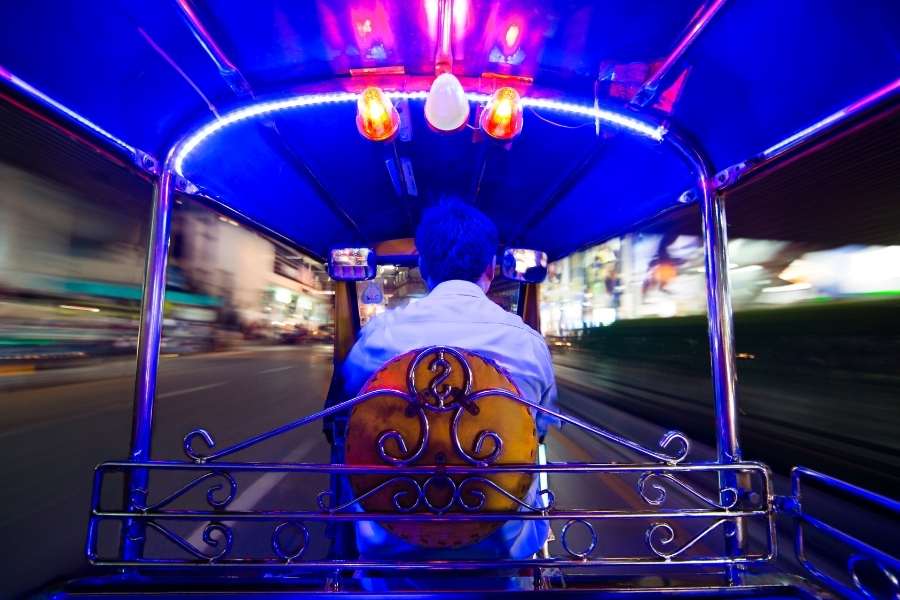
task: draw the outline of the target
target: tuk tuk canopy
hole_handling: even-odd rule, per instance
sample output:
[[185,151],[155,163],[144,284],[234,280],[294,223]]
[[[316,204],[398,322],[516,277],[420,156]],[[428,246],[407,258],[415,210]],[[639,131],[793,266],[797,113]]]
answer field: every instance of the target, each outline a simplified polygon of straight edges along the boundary
[[[393,2],[388,0],[216,2],[205,0],[139,3],[113,1],[4,3],[0,8],[0,77],[14,94],[23,92],[157,166],[185,135],[211,128],[182,159],[179,173],[195,188],[249,220],[322,257],[330,248],[411,236],[421,209],[444,193],[456,194],[476,204],[498,224],[503,242],[542,249],[554,258],[626,231],[674,206],[697,179],[679,150],[664,141],[668,130],[684,131],[714,172],[774,152],[809,130],[835,119],[863,100],[894,97],[900,83],[900,4],[875,1],[822,3],[814,0],[682,0],[641,4],[628,0],[581,1],[431,0]],[[490,141],[474,125],[448,135],[430,130],[423,115],[423,94],[434,77],[440,10],[449,10],[452,69],[476,105],[498,85],[513,84],[527,100],[523,134],[507,144]],[[396,142],[385,144],[363,140],[356,130],[354,93],[374,82],[405,104],[404,129]],[[271,102],[290,106],[235,119],[235,111]]]

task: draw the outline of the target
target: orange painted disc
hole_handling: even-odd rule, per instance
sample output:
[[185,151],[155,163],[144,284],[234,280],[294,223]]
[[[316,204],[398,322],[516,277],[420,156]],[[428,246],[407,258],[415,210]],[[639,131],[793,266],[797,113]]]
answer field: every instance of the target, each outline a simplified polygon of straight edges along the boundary
[[[450,348],[433,348],[424,353],[420,350],[411,351],[389,362],[370,378],[360,393],[381,389],[391,389],[407,392],[412,384],[428,424],[428,439],[420,454],[409,466],[469,465],[452,440],[452,423],[468,388],[469,393],[497,388],[520,394],[519,390],[504,372],[491,362],[471,352]],[[460,449],[471,458],[494,464],[535,464],[538,441],[533,417],[526,406],[504,396],[487,396],[476,401],[459,416],[457,431]],[[346,464],[382,466],[393,463],[379,454],[379,441],[387,456],[403,461],[415,455],[424,437],[418,407],[399,397],[376,396],[352,408],[346,431]],[[474,508],[484,494],[483,505],[474,513],[495,511],[506,512],[518,510],[519,505],[489,484],[472,479],[476,474],[450,476],[413,476],[425,498],[420,498],[416,486],[407,480],[396,480],[360,502],[366,512],[399,513],[395,503],[406,509],[419,501],[411,513],[434,514],[468,512],[461,503]],[[437,523],[422,521],[384,522],[380,524],[409,543],[429,548],[458,548],[481,541],[502,525],[502,521]],[[504,473],[487,476],[490,482],[524,501],[534,476],[528,473]],[[356,498],[394,478],[382,475],[356,475],[350,478]],[[493,432],[502,440],[498,456],[494,438],[485,432]],[[412,378],[408,372],[418,356]]]

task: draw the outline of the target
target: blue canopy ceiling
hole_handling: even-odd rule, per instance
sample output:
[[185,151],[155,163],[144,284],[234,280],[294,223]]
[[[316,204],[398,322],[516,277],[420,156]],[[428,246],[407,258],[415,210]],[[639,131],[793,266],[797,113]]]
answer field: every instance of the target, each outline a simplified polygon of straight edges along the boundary
[[[597,136],[593,119],[541,109],[526,110],[523,135],[507,146],[488,141],[473,127],[451,135],[434,134],[424,122],[420,100],[410,100],[406,114],[412,138],[387,145],[367,142],[355,131],[353,102],[302,108],[235,123],[199,145],[185,163],[184,174],[192,183],[252,219],[322,256],[331,245],[373,242],[410,235],[423,205],[444,193],[456,193],[476,203],[499,224],[504,241],[541,247],[555,257],[618,233],[672,206],[694,177],[673,147],[604,124]],[[13,75],[132,146],[161,158],[186,132],[235,108],[275,94],[358,89],[369,76],[360,70],[392,67],[404,74],[383,78],[387,89],[420,89],[434,73],[437,0],[351,0],[220,2],[201,0],[152,3],[56,1],[0,4],[0,74]],[[729,0],[666,75],[655,99],[643,110],[648,119],[669,118],[694,136],[716,170],[748,159],[873,92],[896,83],[900,74],[900,3],[887,1]],[[475,92],[499,75],[518,77],[526,96],[545,96],[592,107],[596,93],[600,104],[640,118],[642,113],[623,108],[714,0],[672,0],[645,4],[628,0],[455,0],[453,4],[453,71]]]

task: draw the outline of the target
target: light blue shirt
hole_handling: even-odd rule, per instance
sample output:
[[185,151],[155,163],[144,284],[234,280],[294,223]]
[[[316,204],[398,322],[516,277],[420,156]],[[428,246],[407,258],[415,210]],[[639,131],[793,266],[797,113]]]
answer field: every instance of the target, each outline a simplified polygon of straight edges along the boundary
[[[461,280],[451,280],[439,284],[425,298],[374,317],[362,330],[359,339],[346,359],[343,370],[347,397],[356,395],[371,375],[391,359],[414,349],[437,345],[451,346],[469,350],[494,361],[508,373],[525,398],[532,402],[555,410],[557,392],[550,354],[543,337],[514,314],[503,309],[488,298],[477,284]],[[539,550],[546,539],[549,527],[546,521],[509,521],[492,535],[475,545],[458,551],[456,556],[494,558],[526,558]],[[357,541],[362,556],[383,558],[421,555],[422,549],[404,542],[373,522],[364,521],[357,524]],[[555,423],[554,419],[537,415],[538,434],[543,436],[547,426]],[[449,558],[454,551],[429,551],[429,558]],[[535,504],[536,477],[526,502]]]

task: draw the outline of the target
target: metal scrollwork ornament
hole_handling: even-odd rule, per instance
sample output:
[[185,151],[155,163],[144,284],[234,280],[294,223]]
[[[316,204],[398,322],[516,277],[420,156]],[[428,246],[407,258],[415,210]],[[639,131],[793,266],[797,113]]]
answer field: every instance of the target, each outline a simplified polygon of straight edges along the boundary
[[[271,543],[272,549],[276,556],[288,563],[301,558],[305,552],[309,545],[310,535],[309,529],[302,522],[296,521],[283,521],[274,528],[271,539]],[[282,539],[283,532],[291,530],[298,532],[302,535],[303,539],[302,543],[297,546],[292,550],[285,549]]]

